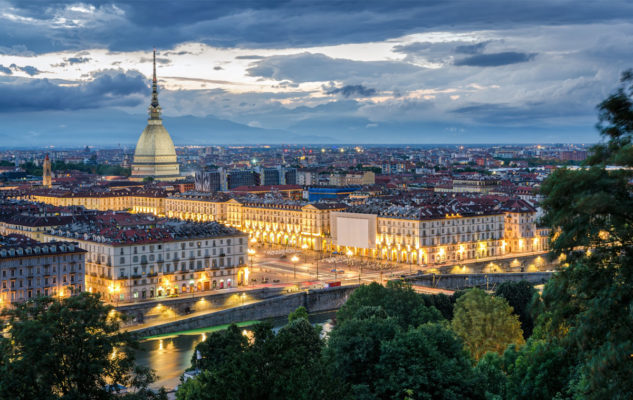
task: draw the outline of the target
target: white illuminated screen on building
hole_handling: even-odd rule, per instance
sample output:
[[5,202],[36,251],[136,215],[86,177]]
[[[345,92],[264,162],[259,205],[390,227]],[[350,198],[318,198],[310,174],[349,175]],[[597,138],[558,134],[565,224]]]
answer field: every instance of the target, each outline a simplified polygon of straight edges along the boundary
[[369,221],[366,219],[358,219],[337,217],[337,241],[338,245],[362,248],[370,248],[369,243]]

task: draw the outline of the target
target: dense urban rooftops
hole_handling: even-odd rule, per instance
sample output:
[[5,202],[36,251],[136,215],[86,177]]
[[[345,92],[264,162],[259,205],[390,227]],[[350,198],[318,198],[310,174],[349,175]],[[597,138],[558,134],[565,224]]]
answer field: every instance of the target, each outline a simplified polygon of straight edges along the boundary
[[131,244],[154,243],[203,238],[210,238],[239,235],[243,233],[235,229],[216,222],[193,222],[170,219],[160,219],[146,215],[139,215],[124,213],[107,213],[85,222],[75,223],[59,227],[51,231],[50,235],[116,245],[121,244]]
[[44,256],[56,254],[75,253],[82,253],[86,251],[78,247],[77,243],[59,242],[54,242],[42,243],[21,235],[12,234],[12,235],[0,236],[0,259],[36,256]]
[[384,198],[370,198],[364,204],[348,206],[345,211],[355,213],[373,214],[385,217],[420,220],[451,218],[460,216],[465,217],[488,215],[498,215],[507,212],[535,212],[535,209],[522,199],[509,199],[497,196],[453,195],[428,192],[420,192],[413,196],[404,196]]

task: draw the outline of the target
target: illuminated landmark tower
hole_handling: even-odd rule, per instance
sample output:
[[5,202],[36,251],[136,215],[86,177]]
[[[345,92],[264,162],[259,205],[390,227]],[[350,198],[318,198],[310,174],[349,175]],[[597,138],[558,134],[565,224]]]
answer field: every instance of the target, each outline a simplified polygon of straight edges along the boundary
[[152,92],[151,103],[149,107],[149,117],[147,126],[143,131],[137,143],[135,150],[131,173],[131,180],[142,180],[149,177],[155,180],[170,180],[181,179],[174,144],[169,134],[163,125],[160,117],[161,109],[158,100],[158,96],[156,72],[156,52],[154,49],[153,64],[153,69]]
[[42,184],[43,186],[48,188],[52,187],[52,180],[51,163],[48,154],[46,154],[45,159],[43,163],[43,175]]

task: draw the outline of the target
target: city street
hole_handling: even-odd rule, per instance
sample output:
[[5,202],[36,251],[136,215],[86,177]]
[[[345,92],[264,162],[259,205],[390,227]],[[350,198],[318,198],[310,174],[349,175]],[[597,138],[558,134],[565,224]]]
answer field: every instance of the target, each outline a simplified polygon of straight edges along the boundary
[[268,284],[283,283],[295,283],[312,282],[316,285],[320,283],[339,282],[343,285],[384,281],[408,274],[417,272],[417,266],[393,263],[388,264],[375,261],[377,265],[382,265],[382,275],[378,268],[362,266],[360,260],[339,255],[332,257],[313,251],[304,251],[293,249],[271,249],[259,248],[252,257],[252,267],[250,267],[249,282],[252,286],[264,286]]

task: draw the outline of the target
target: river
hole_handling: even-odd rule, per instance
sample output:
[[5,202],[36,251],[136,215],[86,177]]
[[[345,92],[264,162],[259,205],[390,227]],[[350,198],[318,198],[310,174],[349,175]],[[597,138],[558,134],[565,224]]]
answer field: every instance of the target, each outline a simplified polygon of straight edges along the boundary
[[[136,358],[139,365],[148,367],[154,370],[159,378],[151,387],[157,388],[163,386],[169,390],[174,388],[180,383],[179,379],[185,370],[190,367],[192,355],[197,344],[204,340],[209,333],[225,327],[210,327],[205,329],[162,336],[158,338],[152,338],[141,341],[140,347],[136,353]],[[323,324],[332,320],[335,315],[335,311],[309,314],[309,321],[314,324]],[[279,329],[287,323],[287,318],[277,318],[270,321],[275,329]],[[252,326],[252,322],[246,324]]]

